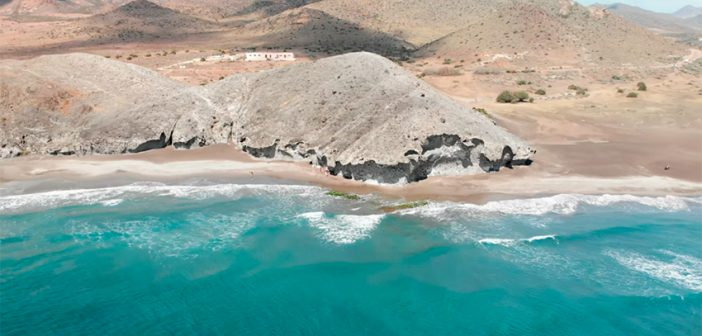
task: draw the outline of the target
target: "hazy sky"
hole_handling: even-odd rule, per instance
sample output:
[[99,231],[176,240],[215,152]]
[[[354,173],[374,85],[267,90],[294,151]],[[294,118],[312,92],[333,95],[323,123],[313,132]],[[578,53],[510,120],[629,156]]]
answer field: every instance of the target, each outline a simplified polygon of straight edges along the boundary
[[576,0],[582,4],[587,5],[595,3],[603,3],[607,4],[616,3],[623,3],[636,6],[654,11],[671,13],[687,5],[702,6],[702,0]]

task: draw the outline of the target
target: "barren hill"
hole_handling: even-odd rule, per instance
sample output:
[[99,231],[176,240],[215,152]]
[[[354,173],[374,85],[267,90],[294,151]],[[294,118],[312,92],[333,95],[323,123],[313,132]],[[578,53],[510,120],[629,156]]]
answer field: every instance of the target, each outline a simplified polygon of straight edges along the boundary
[[355,24],[332,16],[322,11],[306,8],[301,8],[283,12],[277,15],[254,22],[242,28],[244,32],[256,35],[262,46],[268,46],[276,48],[303,48],[313,51],[322,51],[328,53],[338,54],[355,51],[370,51],[385,55],[400,55],[413,47],[400,39],[382,32],[373,31],[360,27]]
[[6,0],[0,2],[0,15],[23,15],[46,16],[77,14],[89,15],[109,10],[128,2],[130,0]]
[[185,148],[232,141],[254,156],[305,160],[330,168],[333,173],[360,180],[377,180],[381,182],[416,181],[428,176],[493,171],[505,166],[528,163],[533,151],[523,141],[499,127],[482,114],[462,107],[387,59],[368,53],[355,53],[321,60],[317,62],[258,73],[234,76],[205,87],[193,87],[166,79],[149,70],[96,56],[81,54],[46,56],[27,61],[0,61],[0,152],[4,157],[25,154],[71,154],[135,152],[172,145]]
[[670,62],[670,55],[683,55],[686,51],[683,46],[630,23],[623,19],[604,11],[588,9],[576,4],[566,4],[560,7],[520,1],[507,4],[502,4],[497,11],[489,11],[479,17],[472,19],[466,27],[432,43],[419,51],[421,55],[434,55],[460,57],[482,57],[483,61],[502,55],[509,59],[523,59],[526,64],[543,64],[560,65],[566,63],[592,63],[653,65],[662,62]]
[[686,51],[683,47],[604,11],[591,10],[568,0],[502,0],[486,1],[440,0],[435,1],[401,0],[374,1],[370,0],[325,0],[305,6],[353,24],[367,31],[374,31],[408,43],[421,50],[419,55],[451,55],[462,58],[475,58],[485,54],[492,56],[498,54],[511,55],[530,55],[536,60],[574,57],[579,61],[630,64],[652,64],[664,60],[671,54],[681,54]]
[[684,7],[672,14],[673,15],[679,18],[686,19],[694,18],[694,17],[702,15],[702,7],[701,7],[689,5]]
[[317,2],[322,0],[253,0],[250,4],[236,13],[240,15],[254,13],[258,12],[263,15],[270,16],[280,13],[286,10],[297,8],[304,6],[311,3]]
[[616,4],[605,7],[610,11],[624,18],[629,21],[641,26],[657,31],[665,33],[690,33],[699,31],[702,27],[698,27],[683,19],[673,15],[649,11],[638,7],[622,4]]
[[12,148],[27,153],[51,154],[88,153],[120,153],[145,149],[152,145],[149,141],[160,139],[162,134],[168,136],[181,115],[191,113],[198,114],[207,112],[206,100],[184,88],[183,85],[144,68],[87,54],[69,54],[67,55],[43,56],[27,61],[6,60],[0,62],[0,110],[1,115],[0,137],[6,156]]
[[147,0],[135,0],[106,13],[93,16],[85,20],[86,30],[93,34],[97,34],[103,39],[110,39],[114,38],[125,41],[164,37],[215,30],[221,28],[216,23],[182,13],[172,9],[161,6]]

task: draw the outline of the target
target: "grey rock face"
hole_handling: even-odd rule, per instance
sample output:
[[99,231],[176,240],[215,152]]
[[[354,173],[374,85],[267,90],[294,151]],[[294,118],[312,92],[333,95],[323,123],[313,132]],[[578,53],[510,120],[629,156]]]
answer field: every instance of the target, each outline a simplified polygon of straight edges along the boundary
[[529,163],[533,153],[528,145],[478,112],[464,108],[385,58],[369,53],[353,53],[321,60],[317,62],[252,74],[236,75],[204,87],[193,87],[171,80],[144,68],[85,54],[45,56],[27,61],[0,61],[0,157],[34,154],[64,155],[97,153],[106,154],[137,152],[169,146],[189,148],[218,143],[233,143],[256,157],[307,161],[329,168],[331,172],[349,178],[390,183],[421,180],[429,176],[494,171],[506,166]]

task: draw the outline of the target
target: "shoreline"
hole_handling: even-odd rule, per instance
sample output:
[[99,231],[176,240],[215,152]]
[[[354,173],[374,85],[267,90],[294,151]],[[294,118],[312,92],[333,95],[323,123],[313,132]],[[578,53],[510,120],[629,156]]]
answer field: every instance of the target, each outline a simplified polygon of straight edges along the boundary
[[119,155],[99,155],[80,157],[28,157],[4,160],[0,164],[0,193],[5,196],[86,187],[108,187],[140,182],[159,182],[168,184],[219,183],[250,184],[255,183],[312,185],[343,192],[364,195],[374,194],[384,199],[414,201],[424,200],[437,201],[451,201],[478,204],[496,200],[529,198],[568,194],[598,195],[607,194],[643,196],[702,196],[702,183],[656,175],[636,175],[609,177],[572,174],[556,174],[534,167],[517,167],[487,174],[431,177],[424,181],[400,185],[384,185],[348,180],[342,177],[326,175],[318,168],[303,162],[263,160],[256,159],[230,145],[215,145],[203,148],[190,150],[162,149],[137,154]]

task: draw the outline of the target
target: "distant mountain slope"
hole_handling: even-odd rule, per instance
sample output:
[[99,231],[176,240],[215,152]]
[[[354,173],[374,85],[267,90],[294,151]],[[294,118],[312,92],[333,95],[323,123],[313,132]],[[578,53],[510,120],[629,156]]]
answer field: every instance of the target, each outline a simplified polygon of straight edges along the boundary
[[379,2],[367,0],[329,0],[310,5],[304,8],[316,8],[332,16],[343,18],[364,28],[377,30],[395,38],[409,42],[419,48],[417,55],[475,59],[503,55],[505,59],[528,58],[530,63],[539,62],[546,64],[576,63],[581,62],[644,65],[654,64],[667,59],[670,55],[683,54],[687,51],[684,47],[603,10],[589,9],[567,0],[506,0],[484,1],[440,0],[430,2],[414,0],[405,1],[393,0]]
[[214,30],[220,28],[216,23],[188,15],[169,8],[163,7],[147,0],[136,0],[106,13],[93,16],[85,20],[85,31],[102,39],[116,39],[124,41],[129,41],[170,36]]
[[357,51],[370,51],[385,55],[400,55],[411,49],[412,46],[397,38],[382,32],[373,31],[330,15],[322,11],[308,8],[298,8],[300,9],[289,10],[274,16],[263,19],[243,27],[244,32],[258,35],[262,46],[268,46],[276,48],[305,48],[312,51],[318,51],[335,54]]
[[[132,0],[0,0],[0,15],[39,16],[45,16],[49,17],[53,16],[76,15],[93,15],[107,12],[130,2]],[[153,2],[166,7],[182,12],[203,17],[212,17],[219,18],[230,15],[252,5],[256,0],[154,0]],[[275,0],[278,1],[289,1],[287,0]]]
[[326,0],[306,6],[328,13],[330,15],[355,24],[365,29],[382,32],[396,37],[416,46],[422,46],[457,30],[469,23],[472,18],[484,14],[491,9],[491,2],[485,1],[439,0],[432,1],[418,0],[387,0],[383,1],[371,0]]
[[68,14],[78,14],[89,15],[108,10],[129,2],[129,0],[4,0],[0,0],[0,15],[27,15],[48,16]]
[[692,6],[693,5],[689,5],[684,7],[672,14],[674,16],[679,17],[677,18],[687,19],[702,15],[702,7]]
[[674,15],[654,12],[637,7],[624,4],[615,4],[607,7],[608,10],[622,17],[631,22],[647,28],[665,33],[690,33],[700,30],[694,24]]
[[247,6],[238,12],[237,14],[248,14],[252,13],[259,12],[265,15],[270,16],[275,15],[289,9],[297,8],[322,0],[253,0],[250,5]]

